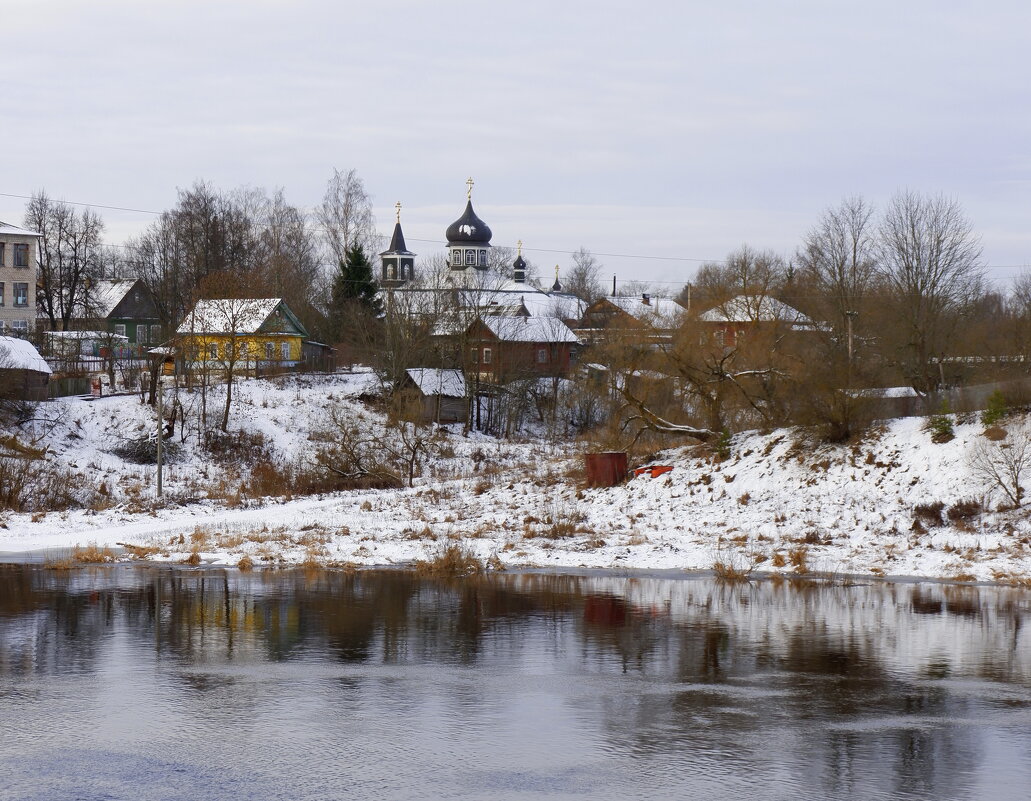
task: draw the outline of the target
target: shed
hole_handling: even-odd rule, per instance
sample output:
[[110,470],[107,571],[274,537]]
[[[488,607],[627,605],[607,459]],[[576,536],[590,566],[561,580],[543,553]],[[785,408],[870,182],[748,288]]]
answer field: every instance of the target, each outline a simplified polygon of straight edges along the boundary
[[421,407],[421,417],[424,422],[451,423],[464,422],[468,419],[469,404],[465,379],[461,370],[432,368],[408,368],[406,372],[406,387],[417,394]]
[[37,401],[45,400],[48,395],[48,386],[52,370],[33,345],[28,341],[14,337],[0,336],[0,397],[11,399]]

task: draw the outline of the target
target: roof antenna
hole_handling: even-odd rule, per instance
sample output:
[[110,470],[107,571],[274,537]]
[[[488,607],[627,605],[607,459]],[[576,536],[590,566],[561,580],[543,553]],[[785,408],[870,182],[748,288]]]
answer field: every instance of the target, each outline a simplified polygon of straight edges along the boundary
[[616,298],[616,276],[614,273],[613,278],[613,283],[612,296]]

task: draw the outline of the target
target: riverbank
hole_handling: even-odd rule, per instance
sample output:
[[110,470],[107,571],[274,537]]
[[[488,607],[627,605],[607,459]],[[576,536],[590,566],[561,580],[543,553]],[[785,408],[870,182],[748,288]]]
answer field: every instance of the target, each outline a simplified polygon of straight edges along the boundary
[[[350,491],[288,499],[250,497],[227,484],[246,481],[245,470],[218,465],[184,444],[184,455],[167,477],[168,499],[160,503],[148,495],[149,468],[126,464],[104,444],[113,431],[150,412],[133,399],[115,398],[91,404],[67,402],[65,429],[77,433],[53,449],[53,461],[86,481],[104,484],[111,500],[100,508],[4,515],[0,523],[0,552],[56,551],[76,546],[127,547],[127,558],[220,565],[397,565],[430,560],[452,544],[495,567],[722,570],[735,575],[757,571],[791,575],[813,573],[920,577],[1027,584],[1031,575],[1031,526],[1023,509],[1006,509],[973,469],[974,454],[985,435],[979,421],[955,422],[955,439],[936,445],[920,419],[891,420],[858,442],[836,446],[820,444],[798,429],[735,436],[727,460],[687,447],[659,453],[657,461],[674,469],[656,478],[640,475],[615,488],[585,488],[578,455],[572,446],[533,440],[511,442],[450,431],[411,488]],[[332,377],[325,382],[289,383],[246,382],[240,386],[236,423],[245,434],[261,432],[285,465],[307,459],[330,404],[341,404],[366,426],[382,425],[382,418],[354,399],[365,387],[357,377]],[[1012,442],[1027,435],[1027,420],[1019,415],[1003,422]],[[218,485],[217,497],[195,497]]]

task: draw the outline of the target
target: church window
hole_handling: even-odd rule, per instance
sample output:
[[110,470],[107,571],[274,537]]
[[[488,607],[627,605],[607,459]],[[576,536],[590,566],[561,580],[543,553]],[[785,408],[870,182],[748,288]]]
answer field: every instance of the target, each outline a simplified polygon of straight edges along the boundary
[[395,279],[396,275],[396,269],[394,264],[390,263],[387,267],[387,276],[389,280]]
[[481,249],[479,252],[479,266],[483,267],[487,267],[487,251]]
[[475,266],[475,250],[470,249],[466,251],[466,266]]

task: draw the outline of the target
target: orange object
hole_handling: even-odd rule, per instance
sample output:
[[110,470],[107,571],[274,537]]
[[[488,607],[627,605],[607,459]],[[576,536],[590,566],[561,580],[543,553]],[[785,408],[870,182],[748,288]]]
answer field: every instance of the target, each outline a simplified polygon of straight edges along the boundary
[[673,466],[665,465],[653,465],[634,469],[635,476],[639,476],[649,474],[651,478],[655,478],[673,470]]

